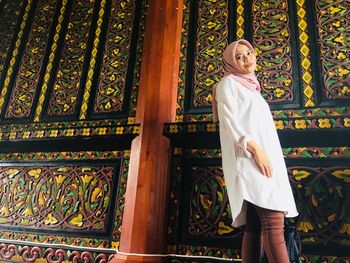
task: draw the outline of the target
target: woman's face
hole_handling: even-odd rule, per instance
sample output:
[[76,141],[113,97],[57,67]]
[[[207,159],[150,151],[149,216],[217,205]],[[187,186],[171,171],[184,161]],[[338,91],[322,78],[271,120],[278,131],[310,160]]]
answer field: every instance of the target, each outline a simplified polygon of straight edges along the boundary
[[256,68],[256,57],[255,52],[253,52],[250,48],[245,45],[239,43],[236,49],[236,53],[235,58],[238,66],[241,71],[246,74],[254,72]]

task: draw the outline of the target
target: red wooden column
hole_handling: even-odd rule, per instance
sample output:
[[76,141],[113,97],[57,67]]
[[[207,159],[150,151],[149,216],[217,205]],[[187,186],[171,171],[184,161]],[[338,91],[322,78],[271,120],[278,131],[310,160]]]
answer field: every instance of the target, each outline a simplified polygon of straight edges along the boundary
[[166,229],[170,167],[171,151],[169,140],[162,135],[164,122],[174,121],[176,112],[176,101],[178,78],[178,68],[180,52],[183,0],[149,0],[149,4],[146,25],[141,70],[140,84],[137,103],[136,122],[141,124],[141,133],[132,143],[131,150],[129,174],[128,178],[120,244],[119,251],[126,254],[117,254],[111,262],[117,263],[126,262],[162,262],[164,258],[156,256],[126,255],[127,254],[166,254]]

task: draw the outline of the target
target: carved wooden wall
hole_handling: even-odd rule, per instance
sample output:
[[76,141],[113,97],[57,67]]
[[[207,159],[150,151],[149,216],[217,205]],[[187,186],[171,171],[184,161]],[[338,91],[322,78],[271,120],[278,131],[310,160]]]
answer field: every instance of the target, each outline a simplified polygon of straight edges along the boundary
[[73,261],[78,262],[107,262],[119,245],[131,141],[139,132],[140,126],[134,122],[147,3],[143,1],[117,0],[1,0],[0,5],[0,201],[0,259],[31,262],[41,259],[51,262]]
[[[349,260],[350,233],[350,219],[348,213],[350,202],[349,190],[350,166],[350,115],[350,26],[348,22],[350,11],[349,1],[302,0],[292,1],[265,1],[187,0],[184,4],[184,11],[176,122],[166,124],[164,131],[174,144],[171,204],[169,219],[169,253],[224,258],[239,258],[242,234],[242,229],[231,228],[227,196],[222,172],[218,125],[212,123],[211,104],[213,87],[222,75],[221,55],[228,42],[244,37],[252,42],[258,54],[258,76],[263,88],[263,95],[270,105],[282,145],[300,215],[295,221],[303,243],[303,258],[305,262],[345,262]],[[190,259],[173,258],[172,262],[195,262]]]

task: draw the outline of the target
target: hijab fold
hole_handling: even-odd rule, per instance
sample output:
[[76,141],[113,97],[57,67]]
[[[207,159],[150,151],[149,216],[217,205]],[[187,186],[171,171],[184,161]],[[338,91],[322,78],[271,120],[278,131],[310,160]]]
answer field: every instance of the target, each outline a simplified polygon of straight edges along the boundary
[[[251,44],[247,40],[241,39],[230,43],[226,48],[223,53],[223,66],[224,76],[231,75],[235,80],[239,82],[248,89],[253,91],[260,92],[261,89],[260,84],[254,72],[250,73],[245,73],[240,69],[236,60],[236,54],[237,46],[240,44],[246,45],[247,47],[255,53],[255,51]],[[216,97],[216,87],[214,87],[213,92],[212,106],[213,112],[213,121],[216,122],[218,121],[218,113]]]

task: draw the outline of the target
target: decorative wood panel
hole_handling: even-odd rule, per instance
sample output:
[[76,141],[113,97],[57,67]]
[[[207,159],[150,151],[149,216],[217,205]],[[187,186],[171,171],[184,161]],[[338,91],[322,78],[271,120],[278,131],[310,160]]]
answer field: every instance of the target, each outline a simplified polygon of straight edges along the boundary
[[[236,31],[226,34],[220,43],[211,43],[209,39],[215,39],[216,32],[214,27],[207,36],[207,42],[206,47],[212,47],[214,63],[210,62],[212,66],[205,68],[207,61],[203,61],[197,50],[200,46],[201,39],[198,32],[206,32],[210,19],[202,11],[208,6],[206,1],[197,2],[186,0],[184,14],[180,65],[179,72],[180,77],[178,91],[177,122],[207,121],[212,119],[210,104],[212,98],[211,92],[220,76],[222,66],[220,61],[222,50],[226,45],[232,34],[239,38],[244,36],[255,45],[258,56],[258,68],[257,75],[263,87],[262,94],[269,103],[275,115],[283,111],[286,116],[288,112],[313,107],[312,112],[316,118],[319,112],[344,111],[348,112],[349,104],[347,91],[349,71],[347,67],[348,58],[346,49],[347,37],[350,26],[345,20],[349,12],[348,4],[343,1],[337,1],[328,5],[325,1],[311,1],[299,0],[295,2],[291,1],[237,1],[235,7],[227,0],[216,1],[211,7],[219,6],[223,8],[232,5],[215,20],[223,26],[226,20],[226,27],[236,18]],[[337,94],[326,98],[322,90],[331,88],[323,88],[323,80],[319,80],[320,76],[334,85],[338,85]],[[200,76],[206,76],[206,82],[202,80]],[[195,69],[199,67],[204,67],[201,71]],[[200,95],[201,99],[194,102]],[[324,70],[329,73],[323,75]],[[327,68],[332,67],[333,71]]]
[[49,3],[45,0],[41,0],[37,5],[36,11],[29,36],[28,35],[28,40],[24,49],[20,65],[15,82],[13,86],[10,98],[8,102],[9,106],[6,111],[5,118],[9,119],[22,118],[29,118],[32,112],[34,102],[36,97],[40,74],[42,71],[43,60],[48,39],[55,12],[56,6],[58,1],[56,0]]
[[77,106],[81,84],[80,82],[82,77],[84,62],[86,63],[86,58],[85,54],[88,46],[86,41],[90,36],[91,22],[94,10],[95,3],[91,1],[73,1],[71,12],[69,15],[67,31],[65,35],[65,40],[63,45],[61,57],[57,67],[57,74],[52,89],[51,93],[48,99],[48,103],[47,116],[62,116],[73,115],[77,110]]
[[[25,32],[28,26],[28,19],[34,7],[33,0],[29,0],[24,2],[24,10],[20,13],[20,18],[18,22],[19,28],[17,34],[13,36],[15,39],[14,45],[12,53],[7,54],[7,60],[9,60],[9,64],[6,70],[6,74],[4,74],[4,81],[0,84],[2,84],[0,98],[0,110],[1,112],[4,105],[6,95],[10,87],[11,80],[15,71],[15,69],[20,52],[22,46],[26,36]],[[11,24],[14,20],[10,19],[10,30],[12,28]],[[7,50],[8,50],[8,47],[3,47]],[[15,4],[20,5],[16,1]],[[8,33],[9,31],[6,30],[4,31]],[[2,17],[6,19],[6,16]]]
[[307,20],[307,15],[306,8],[304,0],[297,0],[296,3],[296,8],[298,28],[299,48],[300,50],[299,54],[300,58],[302,82],[303,92],[303,107],[310,107],[315,106],[315,92],[312,87],[314,86],[313,82],[314,80],[312,74],[310,48],[309,32]]
[[[67,138],[114,135],[122,136],[128,133],[128,124],[133,124],[134,120],[139,79],[147,1],[135,1],[105,0],[101,1],[63,0],[47,1],[43,0],[11,1],[1,1],[0,8],[1,41],[0,70],[0,122],[0,140],[19,140]],[[138,128],[129,130],[138,134]]]
[[207,0],[202,1],[184,1],[184,6],[183,35],[181,47],[180,72],[180,81],[178,93],[178,112],[193,111],[195,112],[211,105],[211,86],[219,80],[221,67],[220,55],[227,44],[228,30],[228,4],[224,1],[215,2]]
[[0,252],[0,258],[14,262],[55,262],[59,263],[64,262],[89,262],[104,263],[108,262],[112,259],[114,255],[114,251],[93,250],[87,251],[85,248],[84,250],[76,247],[67,248],[67,247],[58,248],[53,248],[45,244],[40,247],[29,244],[20,243],[16,244],[10,244],[7,242],[2,242]]
[[5,65],[8,54],[11,47],[11,41],[14,34],[17,20],[19,17],[22,6],[23,1],[17,0],[12,1],[8,0],[2,3],[2,9],[0,10],[0,14],[3,18],[2,24],[0,22],[0,79],[2,84],[6,73],[6,65]]
[[[84,247],[89,252],[89,247],[110,248],[117,248],[119,244],[121,222],[123,213],[124,199],[129,161],[129,151],[81,151],[79,152],[20,152],[0,154],[2,162],[0,172],[1,176],[0,183],[1,192],[0,197],[1,206],[0,217],[0,238],[4,240],[13,240],[12,244],[22,244],[19,242],[31,242],[44,251],[46,247],[38,244],[56,244],[55,249],[59,248],[59,244]],[[6,258],[6,256],[0,253],[0,257]],[[23,162],[19,167],[18,162]],[[18,247],[19,251],[23,248]]]
[[279,103],[283,102],[285,105],[296,101],[297,94],[297,86],[294,81],[296,75],[293,71],[293,64],[297,62],[292,60],[292,47],[291,30],[289,26],[290,20],[290,8],[286,0],[278,1],[254,1],[252,5],[253,11],[253,44],[256,48],[258,56],[257,76],[261,83],[263,96],[269,103]]
[[323,0],[313,1],[316,18],[316,26],[318,33],[318,39],[320,54],[321,71],[323,91],[323,99],[328,101],[336,99],[339,100],[350,99],[350,53],[349,48],[350,26],[349,22],[350,16],[350,3],[347,1],[335,1],[331,2]]
[[130,59],[133,45],[131,45],[133,24],[135,17],[136,2],[131,0],[127,1],[113,1],[111,11],[110,19],[106,38],[106,42],[104,46],[104,53],[101,66],[94,103],[93,114],[100,113],[123,112],[125,105],[128,101],[128,95],[130,87],[126,87],[128,68],[129,63],[133,63]]
[[9,229],[19,227],[24,230],[29,230],[33,227],[38,229],[31,229],[34,230],[55,229],[56,232],[69,230],[74,231],[79,230],[79,235],[83,235],[85,231],[100,233],[106,233],[111,209],[113,188],[112,181],[118,179],[112,177],[116,172],[115,167],[108,165],[104,166],[80,165],[75,165],[70,166],[64,165],[56,166],[37,165],[21,166],[17,166],[13,165],[4,167],[0,167],[1,173],[0,181],[1,195],[0,224],[7,227]]
[[[221,165],[221,151],[217,149],[197,149],[175,148],[174,153],[173,171],[171,187],[171,201],[168,230],[169,245],[168,252],[177,254],[211,256],[218,258],[239,258],[242,234],[242,228],[231,228],[229,207]],[[303,246],[303,258],[308,262],[314,262],[331,254],[339,260],[348,259],[346,252],[350,244],[349,219],[346,213],[349,206],[349,179],[350,168],[344,160],[349,160],[349,147],[293,147],[282,149],[287,158],[288,171],[300,214],[296,222],[297,228],[301,235]],[[333,157],[332,161],[328,157]]]

